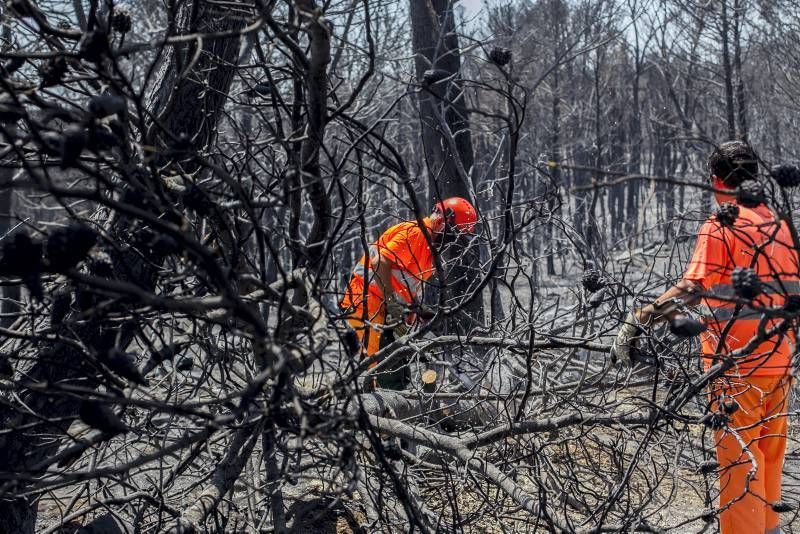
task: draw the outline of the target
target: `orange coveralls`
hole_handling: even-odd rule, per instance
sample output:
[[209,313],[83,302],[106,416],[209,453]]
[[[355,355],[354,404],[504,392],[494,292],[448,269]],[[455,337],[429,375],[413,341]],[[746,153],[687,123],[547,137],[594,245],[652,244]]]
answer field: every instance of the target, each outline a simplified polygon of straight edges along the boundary
[[[434,271],[432,253],[419,224],[415,221],[406,221],[393,226],[386,230],[359,261],[354,270],[348,287],[340,305],[349,315],[348,322],[358,335],[365,357],[370,357],[380,349],[381,326],[385,324],[384,297],[374,278],[375,274],[370,264],[370,257],[380,253],[382,260],[387,260],[392,264],[391,275],[391,283],[395,294],[409,304],[418,301],[421,294],[423,282],[429,278]],[[430,234],[431,228],[430,219],[426,217],[423,221]]]
[[[751,354],[737,360],[736,365],[711,386],[709,393],[713,410],[724,399],[734,398],[740,407],[731,417],[727,429],[718,430],[715,435],[717,455],[720,466],[720,529],[722,534],[776,532],[780,523],[778,515],[770,506],[781,499],[781,480],[786,444],[787,422],[786,412],[791,380],[790,367],[795,340],[792,331],[765,340]],[[797,259],[789,229],[763,204],[755,208],[739,207],[740,213],[733,227],[725,227],[712,217],[700,228],[693,257],[683,278],[698,283],[704,288],[708,330],[700,337],[706,370],[729,352],[744,346],[756,335],[760,324],[767,330],[777,324],[781,318],[764,319],[759,307],[782,307],[786,295],[800,293]],[[735,267],[752,268],[758,275],[763,291],[750,306],[737,307],[729,299],[734,296],[731,274]]]

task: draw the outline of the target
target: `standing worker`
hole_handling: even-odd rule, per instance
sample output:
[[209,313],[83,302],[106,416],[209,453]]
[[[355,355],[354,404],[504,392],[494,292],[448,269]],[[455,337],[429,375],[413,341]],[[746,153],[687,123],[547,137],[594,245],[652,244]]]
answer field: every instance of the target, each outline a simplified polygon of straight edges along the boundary
[[[390,329],[402,336],[407,332],[407,315],[409,311],[420,311],[423,284],[434,272],[433,254],[421,226],[416,220],[400,222],[386,230],[362,257],[356,266],[340,307],[347,312],[349,325],[357,332],[364,357],[371,358],[381,347],[381,334],[384,329]],[[436,204],[430,216],[423,219],[422,223],[428,231],[432,245],[437,249],[444,242],[461,234],[474,234],[478,214],[470,202],[460,197],[450,197]],[[377,381],[381,387],[401,388],[396,376],[380,375]]]
[[[749,145],[741,141],[730,141],[716,148],[708,159],[711,181],[720,210],[700,227],[693,256],[682,279],[651,304],[628,315],[612,347],[612,356],[627,364],[631,363],[631,347],[642,331],[641,326],[668,319],[675,326],[688,320],[679,310],[703,300],[706,330],[701,335],[702,351],[706,370],[721,362],[731,366],[709,386],[710,405],[717,419],[715,438],[719,469],[720,501],[720,530],[722,534],[780,534],[780,519],[773,506],[781,501],[781,482],[787,431],[787,410],[791,379],[790,369],[795,340],[790,328],[775,328],[786,323],[779,315],[785,311],[786,295],[798,293],[798,271],[797,254],[788,226],[756,195],[739,195],[739,200],[730,192],[758,174],[757,158]],[[754,344],[753,350],[739,350]]]

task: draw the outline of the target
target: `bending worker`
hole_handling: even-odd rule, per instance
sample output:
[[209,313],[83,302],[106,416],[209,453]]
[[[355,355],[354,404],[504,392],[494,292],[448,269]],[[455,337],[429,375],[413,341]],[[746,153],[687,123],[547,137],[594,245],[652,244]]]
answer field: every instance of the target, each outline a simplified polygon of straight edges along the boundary
[[781,482],[787,431],[786,414],[791,382],[790,366],[795,341],[791,329],[779,327],[786,324],[780,316],[788,294],[798,294],[798,267],[796,251],[789,229],[758,195],[739,195],[740,201],[731,192],[744,182],[755,179],[758,172],[757,158],[749,145],[740,141],[722,143],[708,158],[711,181],[720,210],[700,227],[693,256],[681,280],[651,304],[628,315],[611,350],[619,361],[630,363],[631,349],[643,326],[662,320],[674,321],[683,306],[695,304],[702,299],[706,309],[705,326],[701,341],[706,371],[719,362],[730,367],[709,386],[710,409],[714,412],[715,443],[719,466],[720,508],[719,518],[721,534],[779,534],[780,518],[773,506],[781,500]]
[[[382,331],[389,329],[403,335],[407,330],[408,312],[421,309],[423,283],[434,273],[433,254],[421,226],[416,220],[400,222],[386,230],[362,257],[355,268],[341,304],[348,315],[348,321],[358,335],[364,356],[370,358],[381,348]],[[450,197],[436,204],[431,214],[422,220],[434,248],[440,247],[443,242],[464,233],[473,235],[477,219],[477,212],[469,201],[459,197]],[[377,381],[380,386],[390,388],[401,388],[396,375],[380,374]]]

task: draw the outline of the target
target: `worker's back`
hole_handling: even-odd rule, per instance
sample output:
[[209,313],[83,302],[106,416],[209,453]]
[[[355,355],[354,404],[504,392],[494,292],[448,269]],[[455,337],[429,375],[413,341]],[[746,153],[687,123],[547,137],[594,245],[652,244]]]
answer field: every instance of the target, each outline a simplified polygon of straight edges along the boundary
[[[397,224],[386,230],[370,248],[369,253],[362,256],[354,270],[350,289],[342,302],[345,307],[361,301],[351,294],[359,295],[365,280],[368,284],[368,291],[377,297],[383,298],[374,282],[370,257],[378,253],[392,264],[391,279],[392,287],[396,294],[409,303],[418,298],[422,288],[422,283],[430,277],[434,270],[431,250],[419,224],[415,221],[406,221]],[[430,221],[426,218],[422,221],[430,229]]]
[[[765,204],[755,207],[738,206],[739,212],[733,224],[724,224],[716,217],[710,218],[701,228],[695,253],[684,277],[701,283],[707,295],[704,301],[709,329],[702,336],[702,346],[707,366],[717,362],[719,356],[746,346],[761,329],[769,330],[781,321],[775,312],[783,308],[788,294],[799,294],[797,255],[789,229]],[[789,368],[794,342],[791,332],[776,335],[762,342],[746,357],[738,360],[734,372],[742,375],[765,376],[785,374]]]

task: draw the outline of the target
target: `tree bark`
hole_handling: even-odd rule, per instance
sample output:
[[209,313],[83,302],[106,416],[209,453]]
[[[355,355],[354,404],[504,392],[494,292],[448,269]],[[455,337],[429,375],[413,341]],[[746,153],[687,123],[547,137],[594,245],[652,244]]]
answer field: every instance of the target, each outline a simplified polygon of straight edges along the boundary
[[[13,169],[5,167],[0,167],[0,239],[10,239],[9,233],[13,227],[13,188],[8,185],[13,175]],[[8,328],[15,320],[14,314],[19,312],[19,303],[21,296],[21,289],[20,285],[6,285],[0,289],[0,326]]]
[[[0,167],[0,239],[7,235],[13,226],[13,217],[12,217],[14,194],[13,188],[8,185],[13,177],[13,169],[9,167]],[[8,328],[14,321],[14,317],[9,315],[19,311],[18,303],[21,297],[21,285],[11,285],[0,288],[0,326]],[[8,51],[12,44],[11,25],[7,23],[3,25],[1,46],[4,52]],[[0,16],[5,17],[7,8],[3,4],[0,8]]]
[[735,112],[734,103],[733,77],[730,54],[730,35],[730,22],[728,18],[727,0],[721,1],[721,32],[723,69],[725,93],[726,115],[728,138],[732,140],[736,138]]
[[[473,167],[474,159],[471,136],[460,77],[461,62],[451,3],[447,0],[410,0],[410,10],[413,46],[417,79],[422,81],[427,70],[441,70],[448,74],[448,80],[426,85],[418,94],[418,100],[423,142],[429,175],[430,200],[458,196],[473,200],[473,185],[468,174]],[[451,135],[454,141],[456,151],[446,138]]]
[[320,151],[324,138],[327,121],[328,79],[328,66],[331,60],[330,31],[319,15],[314,14],[319,10],[314,0],[298,0],[297,5],[305,13],[308,20],[308,33],[310,41],[310,52],[306,74],[305,98],[307,118],[306,138],[301,147],[301,162],[302,184],[307,193],[314,215],[314,221],[306,242],[304,262],[299,265],[310,265],[321,270],[324,266],[324,252],[332,221],[331,206],[321,173],[320,160]]
[[733,28],[734,46],[734,68],[736,80],[736,91],[737,113],[740,137],[744,140],[748,139],[747,104],[746,100],[745,87],[742,70],[742,59],[741,30],[742,22],[745,18],[744,10],[746,9],[741,0],[734,0]]
[[[474,185],[471,178],[474,159],[470,128],[460,76],[461,62],[452,6],[449,0],[410,0],[412,38],[417,78],[423,86],[418,93],[418,102],[423,144],[428,172],[429,198],[432,204],[438,200],[454,196],[466,198],[475,204]],[[469,247],[466,252],[453,246],[453,251],[442,259],[451,265],[447,290],[456,297],[471,293],[470,288],[480,276],[479,269],[480,258],[478,247]],[[483,303],[481,298],[476,298],[463,306],[465,317],[443,321],[443,329],[469,330],[474,324],[483,324]],[[446,79],[433,83],[425,82],[425,71],[446,73]]]
[[[560,67],[556,66],[553,71],[551,110],[551,122],[550,157],[552,161],[552,180],[555,188],[560,187],[563,178],[561,166],[562,162],[561,137],[561,104],[560,81]],[[553,223],[549,221],[545,228],[545,235],[543,245],[543,249],[547,250],[552,248],[554,244],[553,235]],[[546,257],[546,271],[549,276],[555,276],[554,250],[550,250]],[[555,197],[550,197],[548,201],[548,208],[552,211],[556,211],[556,202]],[[558,61],[560,53],[557,48],[553,55],[554,61]]]
[[[636,45],[634,49],[634,77],[631,89],[632,103],[630,122],[630,154],[629,165],[627,170],[629,174],[639,174],[641,170],[642,130],[640,94],[640,81],[642,74],[642,64],[640,58],[640,52],[638,44],[638,33],[636,33]],[[633,180],[628,183],[627,188],[625,227],[627,235],[634,235],[638,224],[639,190],[639,181]]]

